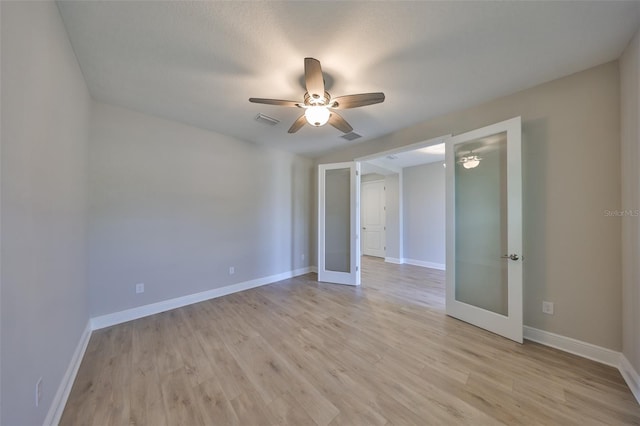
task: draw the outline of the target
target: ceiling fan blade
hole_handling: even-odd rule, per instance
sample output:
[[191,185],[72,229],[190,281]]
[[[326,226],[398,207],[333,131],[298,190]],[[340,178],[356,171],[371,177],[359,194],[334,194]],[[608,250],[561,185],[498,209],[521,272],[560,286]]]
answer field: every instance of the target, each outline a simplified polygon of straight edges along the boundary
[[317,59],[311,58],[305,58],[305,82],[307,91],[312,98],[319,99],[323,97],[325,92],[324,79],[320,63]]
[[292,101],[286,100],[271,99],[259,98],[249,98],[249,101],[253,103],[257,103],[264,104],[281,106],[290,107],[301,107],[299,102]]
[[295,133],[302,128],[307,121],[305,116],[304,114],[298,118],[289,129],[288,132],[289,134]]
[[353,129],[341,116],[334,112],[331,112],[328,122],[331,125],[344,133],[348,133],[352,131],[353,131]]
[[345,109],[358,107],[380,103],[384,101],[385,97],[384,93],[380,92],[370,93],[350,95],[342,96],[335,98],[331,101],[330,107],[337,109]]

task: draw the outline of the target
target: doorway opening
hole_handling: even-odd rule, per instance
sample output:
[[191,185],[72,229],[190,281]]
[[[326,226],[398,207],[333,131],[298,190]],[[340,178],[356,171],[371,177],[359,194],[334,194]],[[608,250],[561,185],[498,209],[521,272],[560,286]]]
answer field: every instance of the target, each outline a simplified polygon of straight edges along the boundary
[[[398,264],[409,264],[445,271],[446,246],[445,223],[445,170],[444,166],[445,154],[444,137],[432,139],[397,150],[380,153],[375,156],[358,159],[361,165],[361,254],[383,258],[386,262]],[[379,227],[383,230],[379,236],[376,221],[384,221]],[[378,200],[383,197],[384,202],[380,208]],[[383,188],[382,196],[378,196],[379,188]],[[385,250],[376,250],[379,244]],[[385,241],[383,245],[378,241]]]

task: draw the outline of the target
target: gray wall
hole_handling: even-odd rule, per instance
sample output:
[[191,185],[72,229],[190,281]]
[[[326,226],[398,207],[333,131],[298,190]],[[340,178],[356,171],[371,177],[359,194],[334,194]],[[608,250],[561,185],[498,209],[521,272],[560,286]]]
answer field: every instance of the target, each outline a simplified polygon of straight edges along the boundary
[[[272,150],[204,130],[115,107],[95,103],[91,113],[90,174],[90,259],[91,315],[96,316],[309,266],[312,162],[296,155]],[[144,294],[134,294],[135,283],[145,283]],[[235,275],[229,275],[229,266],[235,266]]]
[[[621,154],[622,168],[622,209],[636,212],[640,207],[640,49],[640,30],[635,36],[621,58],[621,74],[622,150]],[[640,261],[640,235],[639,218],[632,215],[610,219],[622,221],[623,273],[623,353],[634,367],[636,372],[640,372]]]
[[[527,260],[524,265],[524,320],[526,325],[616,350],[622,349],[621,316],[622,305],[620,221],[604,215],[604,210],[620,208],[620,95],[618,62],[615,61],[460,111],[426,121],[380,138],[320,157],[318,163],[338,162],[363,157],[451,133],[457,134],[520,115],[523,119],[524,251]],[[542,300],[555,301],[555,314],[551,316],[541,313]]]
[[[86,274],[86,181],[88,119],[90,99],[81,73],[54,2],[27,2],[15,3],[2,1],[0,5],[1,11],[2,88],[1,159],[2,252],[1,257],[1,367],[2,409],[0,423],[4,425],[37,425],[43,423],[45,416],[89,319]],[[42,403],[35,408],[35,383],[43,376]]]
[[445,169],[442,162],[403,168],[404,238],[404,258],[417,261],[439,264],[444,266],[445,262]]

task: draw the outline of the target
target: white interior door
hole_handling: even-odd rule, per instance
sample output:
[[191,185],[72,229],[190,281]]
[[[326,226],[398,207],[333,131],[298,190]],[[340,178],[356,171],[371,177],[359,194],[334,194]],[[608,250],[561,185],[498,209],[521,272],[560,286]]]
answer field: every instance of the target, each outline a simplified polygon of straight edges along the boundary
[[360,219],[359,205],[360,195],[360,182],[359,163],[353,162],[319,165],[318,188],[318,281],[351,285],[360,285],[360,246],[359,241]]
[[521,118],[518,117],[453,137],[446,142],[447,243],[446,302],[447,314],[521,343],[523,338],[522,279],[523,272],[522,257],[522,189],[521,166]]
[[385,234],[385,182],[381,180],[377,181],[363,182],[361,188],[361,207],[362,251],[364,255],[380,257],[385,258],[386,241]]

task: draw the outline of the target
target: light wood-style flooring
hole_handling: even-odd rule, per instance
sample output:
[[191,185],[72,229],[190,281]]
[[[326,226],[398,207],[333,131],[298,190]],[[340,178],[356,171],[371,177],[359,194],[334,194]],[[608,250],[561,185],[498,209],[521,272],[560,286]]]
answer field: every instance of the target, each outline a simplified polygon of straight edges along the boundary
[[444,273],[411,265],[393,265],[374,258],[363,259],[363,288],[317,283],[315,273],[163,313],[94,332],[92,336],[62,418],[61,425],[346,425],[515,424],[536,425],[640,424],[640,408],[616,369],[530,342],[520,345],[444,315]]

